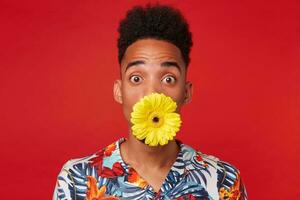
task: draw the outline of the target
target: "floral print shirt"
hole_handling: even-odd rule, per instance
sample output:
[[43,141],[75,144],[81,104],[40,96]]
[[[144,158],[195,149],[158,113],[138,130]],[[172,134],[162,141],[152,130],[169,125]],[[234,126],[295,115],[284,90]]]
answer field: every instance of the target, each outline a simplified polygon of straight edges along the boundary
[[247,200],[247,195],[238,170],[229,164],[218,159],[201,153],[184,144],[180,143],[180,151],[177,158],[160,189],[159,192],[155,192],[153,188],[130,166],[123,161],[120,152],[120,144],[126,140],[123,138],[92,155],[84,158],[70,160],[64,165],[58,177],[55,189],[53,196],[53,200],[114,200],[118,199],[131,200],[146,200],[150,199],[165,200],[224,200]]

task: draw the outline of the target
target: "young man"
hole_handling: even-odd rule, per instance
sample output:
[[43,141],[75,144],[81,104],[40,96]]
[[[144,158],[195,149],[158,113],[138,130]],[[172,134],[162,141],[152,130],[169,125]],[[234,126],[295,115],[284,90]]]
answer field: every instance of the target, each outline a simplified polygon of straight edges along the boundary
[[53,199],[84,199],[89,200],[112,199],[223,199],[248,199],[238,171],[233,166],[214,157],[205,155],[178,141],[172,140],[165,145],[153,147],[145,144],[145,140],[138,140],[132,133],[131,113],[135,104],[145,96],[154,93],[159,93],[172,98],[177,104],[176,112],[179,113],[182,106],[190,101],[192,96],[192,84],[185,79],[189,62],[189,55],[192,44],[191,34],[187,24],[180,12],[170,7],[157,5],[153,6],[149,5],[145,7],[135,7],[128,12],[126,17],[120,24],[119,31],[120,35],[118,43],[121,79],[114,82],[114,99],[122,105],[124,114],[129,126],[129,134],[128,139],[121,139],[96,153],[84,158],[71,160],[65,164],[58,177]]

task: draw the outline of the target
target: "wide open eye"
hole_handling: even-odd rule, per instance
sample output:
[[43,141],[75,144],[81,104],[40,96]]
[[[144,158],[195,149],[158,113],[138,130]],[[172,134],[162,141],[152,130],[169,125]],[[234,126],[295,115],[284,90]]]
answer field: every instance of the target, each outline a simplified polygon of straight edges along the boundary
[[167,84],[175,84],[176,80],[177,79],[173,76],[170,75],[166,76],[165,76],[162,81]]
[[142,80],[143,79],[139,76],[137,75],[133,75],[130,77],[130,81],[135,84],[139,84]]

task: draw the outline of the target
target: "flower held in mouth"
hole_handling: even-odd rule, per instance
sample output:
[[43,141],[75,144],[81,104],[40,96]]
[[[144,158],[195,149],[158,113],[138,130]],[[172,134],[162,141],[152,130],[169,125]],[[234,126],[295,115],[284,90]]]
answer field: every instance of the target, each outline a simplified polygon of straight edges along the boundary
[[176,134],[179,130],[181,125],[181,121],[179,113],[175,113],[177,106],[175,102],[169,97],[163,94],[153,93],[149,95],[144,97],[133,106],[133,111],[131,114],[131,121],[133,125],[131,129],[135,137],[140,140],[145,140],[145,144],[151,146],[166,145],[169,141],[173,140]]

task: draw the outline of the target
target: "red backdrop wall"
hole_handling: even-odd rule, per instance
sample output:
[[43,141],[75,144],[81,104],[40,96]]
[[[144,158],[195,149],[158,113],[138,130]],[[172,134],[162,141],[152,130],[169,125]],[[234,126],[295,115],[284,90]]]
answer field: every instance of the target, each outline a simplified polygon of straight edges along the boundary
[[[118,68],[116,43],[118,22],[132,5],[144,3],[146,1],[78,1],[32,1],[2,0],[0,4],[1,33],[0,97],[1,199],[51,199],[57,175],[63,164],[69,159],[88,155],[121,137],[127,137],[127,128],[120,107],[112,98],[112,89],[113,81],[118,78]],[[295,1],[230,1],[163,1],[180,9],[188,20],[193,33],[194,45],[192,52],[189,78],[194,84],[194,99],[183,111],[184,126],[179,134],[180,139],[203,152],[214,155],[233,164],[241,171],[250,199],[296,199],[299,195],[300,177],[299,173],[300,107],[299,57],[300,49],[299,3]]]

